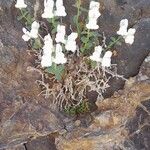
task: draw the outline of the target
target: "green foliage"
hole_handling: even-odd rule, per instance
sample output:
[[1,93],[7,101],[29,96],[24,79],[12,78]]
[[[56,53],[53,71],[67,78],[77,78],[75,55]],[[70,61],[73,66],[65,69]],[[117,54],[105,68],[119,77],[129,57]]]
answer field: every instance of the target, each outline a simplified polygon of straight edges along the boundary
[[23,9],[19,10],[21,11],[20,17],[19,15],[17,18],[20,22],[20,20],[24,20],[25,21],[25,25],[28,27],[30,27],[32,23],[34,20],[34,19],[30,14],[28,11],[29,10]]
[[[79,8],[79,5],[75,4],[71,6],[74,6],[72,7],[78,8],[81,12],[85,12],[88,13],[88,10],[85,8],[81,7],[81,4]],[[80,2],[77,3],[80,4]]]
[[111,40],[108,45],[106,49],[106,50],[110,49],[116,45],[121,45],[122,44],[121,41],[122,37],[120,36],[116,38],[114,37],[109,38],[111,39]]
[[60,79],[61,81],[65,70],[65,69],[64,65],[57,65],[53,63],[51,67],[46,68],[45,71],[54,75],[55,75],[55,78],[60,81]]
[[77,16],[76,14],[73,18],[73,22],[76,26],[78,35],[80,37],[81,30],[81,26],[79,22],[79,20],[81,13],[81,9],[80,11],[81,5],[81,0],[77,0],[75,5],[72,5],[77,8]]
[[47,20],[50,24],[51,26],[52,24],[53,28],[57,28],[57,26],[59,23],[58,19],[60,18],[56,17],[53,17],[55,18],[53,18],[48,19],[47,17]]
[[[73,18],[73,24],[74,22],[76,29],[77,34],[78,32],[78,37],[80,41],[78,44],[79,46],[80,52],[84,55],[90,55],[93,50],[95,46],[99,45],[99,37],[103,37],[102,36],[98,31],[92,30],[87,29],[85,23],[86,25],[86,21],[81,21],[81,16],[82,12],[84,12],[88,13],[89,10],[86,9],[81,6],[82,0],[76,0],[76,4],[72,6],[75,6],[73,7],[77,8],[77,13]],[[62,78],[65,72],[65,68],[64,65],[57,65],[53,63],[54,64],[46,69],[45,70],[45,71],[54,75],[57,80],[62,80]],[[21,15],[17,17],[19,21],[22,20],[24,21],[27,28],[28,29],[30,29],[32,24],[34,20],[34,18],[32,17],[27,9],[21,9]],[[55,16],[56,17],[50,18],[52,19],[47,19],[48,23],[49,23],[51,28],[50,28],[52,36],[53,39],[57,31],[57,27],[60,22],[60,18]],[[112,48],[116,45],[121,45],[121,36],[117,37],[118,38],[112,37],[110,38],[111,40],[108,45],[105,49],[106,51]],[[31,39],[31,44],[32,48],[37,49],[41,49],[42,47],[42,43],[40,38],[36,38],[38,39]],[[78,113],[80,106],[82,109],[83,105],[84,104],[81,104],[76,107],[69,108],[70,111],[75,111],[75,113]],[[89,63],[90,68],[95,68],[97,64],[97,63],[90,60]],[[64,45],[62,45],[63,50],[65,51]],[[88,20],[88,17],[87,19],[84,20]]]
[[40,39],[38,38],[36,39],[34,39],[31,44],[33,49],[39,50],[38,49],[42,48],[42,44]]
[[85,63],[87,64],[89,68],[95,69],[97,65],[97,62],[95,61],[90,60],[92,59],[85,59]]
[[76,115],[88,113],[90,110],[89,106],[90,106],[89,102],[85,101],[82,101],[79,105],[73,106],[71,106],[65,109],[64,112],[69,115],[74,115],[72,116]]
[[52,26],[51,33],[54,34],[57,32],[57,27],[59,23],[58,19],[60,18],[56,17],[53,17],[55,18],[47,19],[47,20],[50,24],[51,28]]

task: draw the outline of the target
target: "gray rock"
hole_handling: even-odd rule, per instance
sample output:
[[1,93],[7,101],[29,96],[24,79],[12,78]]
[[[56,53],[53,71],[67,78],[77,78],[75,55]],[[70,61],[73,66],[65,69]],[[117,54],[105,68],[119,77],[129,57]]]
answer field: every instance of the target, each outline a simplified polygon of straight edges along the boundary
[[14,5],[13,0],[5,1],[7,0],[2,0],[0,3],[0,39],[2,43],[6,46],[13,46],[20,49],[20,50],[25,49],[23,50],[27,49],[27,46],[25,42],[21,39],[23,33],[22,32],[22,27],[21,23],[17,21],[17,17],[16,8],[15,10],[13,3]]
[[48,109],[46,109],[42,107],[39,105],[28,103],[23,104],[14,114],[12,114],[10,118],[4,122],[1,123],[0,132],[1,135],[0,140],[0,149],[3,148],[8,147],[8,148],[18,144],[25,143],[31,138],[36,138],[41,136],[48,135],[55,132],[62,131],[60,130],[64,127],[62,122],[60,122],[59,118],[55,118],[57,117]]
[[29,150],[57,150],[55,144],[55,138],[51,136],[47,136],[45,137],[40,137],[32,141],[27,143],[28,144],[24,144],[26,145],[26,149]]
[[117,48],[118,52],[118,56],[115,62],[113,63],[117,63],[118,69],[118,73],[121,74],[125,75],[126,78],[137,75],[139,71],[140,67],[142,64],[147,55],[149,54],[150,50],[150,41],[149,43],[150,35],[150,29],[149,31],[150,23],[150,19],[148,18],[146,19],[142,19],[134,26],[136,29],[137,30],[135,36],[135,43],[134,41],[133,45],[128,45],[124,43],[124,44],[118,47]]
[[[1,0],[0,3],[0,90],[0,141],[0,149],[24,143],[30,139],[46,135],[55,132],[60,132],[65,127],[60,114],[57,110],[52,108],[50,99],[45,99],[41,96],[38,96],[41,91],[34,82],[41,76],[36,72],[27,72],[27,67],[32,66],[33,60],[34,58],[27,55],[26,51],[28,48],[27,44],[21,39],[23,25],[16,20],[19,10],[14,7],[14,0]],[[114,56],[113,60],[118,66],[118,73],[123,75],[128,78],[137,74],[143,61],[148,54],[150,49],[150,41],[149,43],[150,35],[150,0],[100,0],[101,4],[101,17],[99,18],[100,32],[104,31],[106,34],[108,42],[110,36],[115,35],[119,27],[119,23],[122,18],[126,18],[129,19],[129,26],[137,29],[135,36],[135,43],[131,46],[124,43],[122,46],[116,46],[117,54],[118,54],[116,58]],[[36,148],[47,149],[52,144],[53,149],[55,149],[53,143],[49,143],[46,136],[45,138],[39,138],[25,145],[30,149]],[[76,9],[71,6],[76,2],[73,0],[67,0],[63,2],[66,5],[66,9],[69,15],[63,20],[68,26],[71,24],[73,16],[76,14]],[[113,79],[110,82],[111,87],[104,95],[109,96],[115,91],[123,88],[125,82],[120,79]],[[28,0],[27,3],[29,11],[33,12],[33,5],[35,1]],[[85,0],[82,6],[88,8],[90,2]],[[89,96],[91,100],[96,99],[97,96]],[[83,24],[87,14],[85,14],[86,16],[81,17]],[[68,125],[69,130],[76,128]],[[99,137],[97,140],[97,144],[99,144]],[[95,140],[91,137],[94,144]]]
[[4,149],[7,150],[26,150],[25,146],[23,145],[18,145],[18,146],[7,148],[9,149]]

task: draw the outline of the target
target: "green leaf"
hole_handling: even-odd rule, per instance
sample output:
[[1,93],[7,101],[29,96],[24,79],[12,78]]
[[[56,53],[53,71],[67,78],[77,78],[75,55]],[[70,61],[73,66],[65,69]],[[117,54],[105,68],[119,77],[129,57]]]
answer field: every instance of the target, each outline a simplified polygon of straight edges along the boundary
[[52,23],[52,19],[50,18],[45,19],[50,23]]
[[87,43],[88,41],[87,37],[83,36],[82,35],[81,40],[83,43]]
[[65,67],[64,69],[64,65],[59,65],[58,67],[57,65],[55,72],[55,76],[57,80],[61,80],[64,72]]
[[86,45],[86,49],[90,49],[93,45],[94,44],[90,43],[90,40]]
[[100,33],[96,32],[90,32],[90,35],[96,37],[102,37],[102,35]]
[[110,38],[113,42],[116,41],[116,38],[112,37]]
[[23,14],[17,17],[18,21],[22,20],[28,13],[27,11],[25,12],[23,12]]
[[45,69],[45,71],[54,75],[55,75],[55,71],[54,64],[52,64],[52,66]]
[[40,49],[42,46],[42,44],[39,38],[38,38],[34,40],[33,47],[35,49]]
[[27,14],[26,19],[27,17],[27,21],[30,25],[33,21],[33,19],[31,15],[29,14]]
[[81,34],[85,35],[85,34],[89,33],[86,31],[82,31]]
[[116,45],[121,46],[122,44],[119,40],[116,44]]
[[55,28],[50,32],[53,34],[55,34],[57,32],[57,28]]
[[76,24],[77,22],[77,16],[76,14],[73,18],[73,23]]
[[85,49],[84,47],[81,47],[80,50],[81,53],[84,53]]
[[96,62],[91,60],[91,67],[94,69],[97,65],[97,63]]
[[51,67],[48,67],[45,71],[54,75],[55,75],[55,78],[60,81],[61,80],[65,69],[64,65],[57,65],[53,63]]

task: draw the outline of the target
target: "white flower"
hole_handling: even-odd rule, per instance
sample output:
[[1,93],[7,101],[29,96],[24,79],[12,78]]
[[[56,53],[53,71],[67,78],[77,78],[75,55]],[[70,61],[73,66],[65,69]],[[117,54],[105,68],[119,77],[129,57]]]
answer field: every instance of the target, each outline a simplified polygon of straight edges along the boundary
[[123,36],[124,40],[125,38],[125,43],[132,44],[133,44],[134,40],[134,35],[136,31],[134,28],[129,28],[131,29],[127,30],[128,26],[128,20],[126,19],[124,19],[120,21],[120,28],[118,32],[117,30],[117,34]]
[[66,16],[67,15],[65,9],[65,7],[63,5],[63,0],[57,0],[56,3],[56,7],[55,16]]
[[22,30],[24,34],[22,37],[24,41],[29,41],[31,37],[30,34],[30,32],[25,28],[22,29]]
[[111,66],[111,62],[112,52],[111,51],[107,51],[102,59],[102,66],[105,67],[110,67]]
[[127,19],[124,19],[120,21],[120,28],[118,32],[117,30],[117,34],[122,36],[127,35],[128,21]]
[[56,50],[55,57],[53,61],[54,62],[57,64],[63,64],[67,62],[67,60],[64,55],[62,51],[62,46],[60,44],[56,44]]
[[53,42],[51,37],[49,33],[48,35],[45,36],[44,39],[43,54],[44,55],[51,55],[54,49]]
[[52,57],[50,57],[43,55],[41,59],[41,66],[44,67],[48,67],[52,66]]
[[65,49],[69,51],[75,52],[77,48],[76,41],[75,41],[78,36],[79,35],[75,32],[72,32],[68,37],[67,41],[66,42]]
[[103,49],[102,50],[102,46],[98,45],[100,46],[96,46],[95,49],[95,51],[93,53],[90,57],[90,59],[97,62],[101,62],[102,58],[100,56]]
[[17,0],[16,5],[15,3],[15,7],[20,9],[28,7],[27,6],[24,2],[24,0]]
[[44,67],[50,67],[52,64],[52,54],[54,47],[53,46],[53,42],[51,37],[49,33],[48,35],[45,36],[44,39],[43,54],[42,58],[41,59],[41,66]]
[[22,37],[24,41],[28,41],[32,38],[37,38],[38,36],[38,30],[40,26],[39,23],[38,24],[35,20],[32,24],[31,29],[31,31],[28,31],[28,30],[24,28],[22,29],[24,34]]
[[45,36],[44,39],[44,44],[50,45],[53,46],[53,41],[50,34],[49,34]]
[[53,18],[54,16],[53,10],[54,6],[54,1],[52,0],[44,0],[44,13],[42,14],[42,18]]
[[34,21],[31,26],[30,36],[33,38],[37,38],[38,36],[38,31],[40,26],[38,22]]
[[58,25],[57,28],[57,32],[55,40],[57,43],[65,43],[66,42],[65,37],[66,32],[65,27],[64,25]]
[[134,35],[136,31],[134,28],[130,28],[127,33],[128,34],[124,36],[125,42],[126,43],[130,44],[131,46],[133,44],[134,40]]
[[97,20],[100,15],[101,15],[99,11],[100,3],[99,2],[91,1],[90,4],[90,9],[88,15],[89,21],[87,25],[86,23],[86,27],[89,29],[98,29],[99,27],[97,24]]

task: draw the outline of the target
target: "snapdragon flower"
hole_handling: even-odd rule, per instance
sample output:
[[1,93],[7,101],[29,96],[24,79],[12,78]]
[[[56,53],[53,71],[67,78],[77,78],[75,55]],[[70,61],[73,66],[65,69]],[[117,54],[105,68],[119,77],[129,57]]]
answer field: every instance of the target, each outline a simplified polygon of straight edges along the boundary
[[67,15],[66,10],[65,12],[65,8],[63,4],[63,0],[57,0],[56,3],[56,10],[54,14],[56,15],[54,16],[63,16],[63,17]]
[[133,44],[134,40],[134,35],[136,31],[136,29],[132,28],[130,28],[127,33],[128,34],[124,36],[125,42],[126,43],[130,44],[131,46]]
[[107,51],[104,55],[104,57],[102,59],[102,67],[110,67],[111,66],[111,62],[112,52],[111,51]]
[[22,37],[23,40],[27,42],[28,41],[30,40],[31,36],[30,37],[30,32],[25,28],[22,29],[22,30],[24,34]]
[[90,3],[90,7],[89,11],[88,16],[89,21],[87,25],[86,23],[86,27],[89,29],[98,29],[99,27],[97,24],[97,20],[100,15],[101,15],[99,11],[100,3],[99,2],[91,1]]
[[92,55],[91,54],[90,59],[97,62],[101,62],[102,60],[102,58],[100,56],[103,49],[102,50],[102,46],[98,45],[100,46],[96,46],[94,51]]
[[30,34],[32,38],[37,38],[38,36],[38,31],[40,26],[38,22],[34,21],[31,26],[31,29]]
[[133,28],[127,29],[128,27],[128,20],[126,19],[124,19],[120,21],[120,27],[118,32],[117,30],[117,34],[122,36],[125,40],[125,43],[127,43],[131,45],[132,43],[133,45],[134,39],[134,35],[136,31],[137,30]]
[[42,14],[42,18],[53,18],[54,16],[53,10],[54,6],[54,0],[44,0],[44,13]]
[[57,32],[55,40],[57,43],[65,43],[66,42],[65,38],[66,32],[65,26],[63,25],[58,25],[57,28]]
[[117,34],[123,36],[127,35],[128,21],[127,19],[124,19],[120,21],[120,28],[118,32],[117,30]]
[[53,51],[54,47],[53,45],[53,41],[50,34],[49,34],[45,36],[44,39],[43,53],[43,55],[51,55]]
[[31,26],[31,31],[28,31],[28,30],[24,28],[22,29],[24,34],[22,37],[24,41],[28,41],[32,38],[37,38],[38,36],[38,31],[40,26],[38,22],[34,21]]
[[55,53],[56,51],[55,56],[55,57],[53,61],[53,62],[57,64],[63,64],[67,62],[67,60],[64,55],[62,51],[62,46],[60,44],[56,44],[56,48]]
[[65,49],[69,51],[75,52],[77,48],[76,41],[76,40],[78,36],[79,35],[75,32],[72,32],[68,37],[68,38],[66,42]]
[[15,7],[20,9],[24,8],[28,7],[27,6],[24,1],[25,0],[17,0],[16,5],[15,3]]
[[52,56],[53,48],[54,50],[52,39],[50,35],[51,34],[49,34],[45,36],[44,39],[43,54],[43,56],[41,58],[41,66],[44,67],[50,67],[52,64],[52,58],[53,60]]

